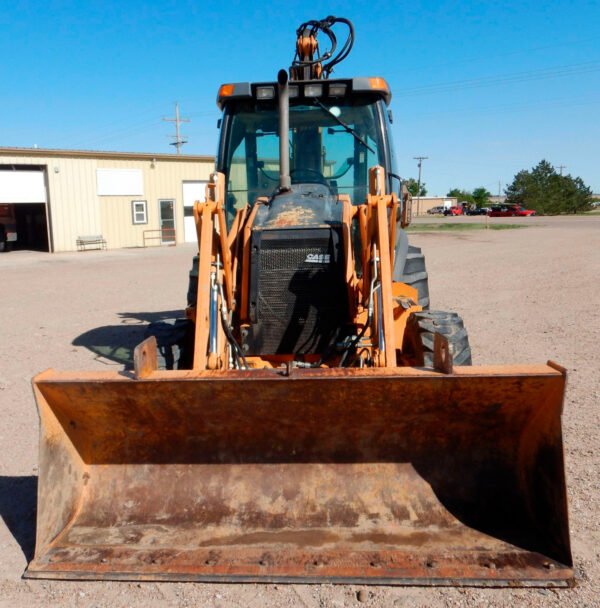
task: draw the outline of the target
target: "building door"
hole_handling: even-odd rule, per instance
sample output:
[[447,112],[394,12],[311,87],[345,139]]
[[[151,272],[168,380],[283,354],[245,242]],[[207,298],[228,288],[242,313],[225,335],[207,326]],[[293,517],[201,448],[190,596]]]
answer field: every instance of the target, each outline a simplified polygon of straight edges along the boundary
[[176,242],[175,231],[175,220],[174,205],[175,201],[172,199],[163,199],[159,201],[161,240],[161,244],[173,244]]
[[203,181],[184,181],[183,184],[184,223],[184,236],[185,242],[196,242],[197,240],[195,221],[193,215],[193,206],[196,201],[205,201],[205,189],[207,182]]
[[3,249],[28,249],[49,252],[48,205],[48,199],[46,187],[46,174],[44,166],[30,165],[0,165],[0,217],[0,240],[4,242]]

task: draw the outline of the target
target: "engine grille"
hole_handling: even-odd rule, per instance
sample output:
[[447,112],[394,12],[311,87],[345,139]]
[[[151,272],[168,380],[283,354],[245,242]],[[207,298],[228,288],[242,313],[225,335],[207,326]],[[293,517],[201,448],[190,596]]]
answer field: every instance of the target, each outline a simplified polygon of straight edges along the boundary
[[247,353],[256,355],[277,354],[311,354],[322,353],[334,340],[338,327],[346,321],[347,297],[344,282],[339,230],[332,228],[293,230],[259,230],[253,235],[250,294],[250,311],[251,327],[244,340]]

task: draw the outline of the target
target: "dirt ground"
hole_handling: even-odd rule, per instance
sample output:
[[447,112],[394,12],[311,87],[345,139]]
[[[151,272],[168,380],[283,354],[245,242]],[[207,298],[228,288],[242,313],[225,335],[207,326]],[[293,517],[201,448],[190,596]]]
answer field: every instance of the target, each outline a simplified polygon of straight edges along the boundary
[[[600,427],[598,419],[599,374],[596,347],[600,342],[600,216],[563,218],[518,218],[510,221],[528,224],[528,229],[413,234],[410,242],[423,247],[429,270],[432,308],[455,310],[462,314],[470,334],[475,364],[541,363],[551,358],[570,370],[564,420],[571,535],[578,583],[575,589],[553,590],[422,588],[310,585],[121,583],[29,581],[20,579],[34,548],[37,471],[38,419],[30,386],[31,376],[49,367],[65,370],[99,370],[122,367],[148,320],[171,316],[184,305],[192,246],[62,254],[44,254],[21,251],[0,255],[0,284],[2,288],[0,326],[0,606],[93,606],[97,607],[154,606],[324,607],[361,606],[600,606]],[[467,221],[471,218],[450,218],[438,221]]]

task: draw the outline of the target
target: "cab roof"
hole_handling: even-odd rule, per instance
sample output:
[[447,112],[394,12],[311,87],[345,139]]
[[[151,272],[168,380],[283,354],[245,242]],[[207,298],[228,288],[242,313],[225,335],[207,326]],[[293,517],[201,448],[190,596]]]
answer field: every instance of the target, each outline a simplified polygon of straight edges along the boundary
[[[391,91],[386,81],[380,77],[358,77],[350,79],[310,80],[304,81],[289,81],[290,100],[301,98],[306,99],[316,98],[321,99],[338,99],[356,96],[367,96],[371,95],[375,98],[383,99],[388,106],[391,100]],[[277,98],[277,82],[252,83],[248,82],[241,83],[230,83],[221,85],[217,97],[217,106],[222,110],[229,102],[243,100],[254,99],[258,101],[271,101]]]

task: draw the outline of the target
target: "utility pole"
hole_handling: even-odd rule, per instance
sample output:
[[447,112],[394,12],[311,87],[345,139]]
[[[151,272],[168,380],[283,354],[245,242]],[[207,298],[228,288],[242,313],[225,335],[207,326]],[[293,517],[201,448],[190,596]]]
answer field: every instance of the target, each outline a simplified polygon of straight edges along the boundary
[[563,169],[568,168],[564,165],[559,165],[558,167],[561,177],[563,174]]
[[428,159],[428,157],[422,156],[414,157],[412,158],[418,161],[418,181],[417,204],[417,216],[421,215],[420,214],[420,191],[421,177],[422,165],[422,161]]
[[185,122],[189,123],[191,119],[185,118],[180,118],[179,111],[179,105],[176,101],[175,106],[175,118],[170,118],[164,117],[163,121],[171,122],[175,123],[176,132],[176,136],[168,136],[170,137],[174,137],[174,141],[169,145],[173,145],[176,147],[178,156],[181,152],[181,146],[187,142],[180,133],[180,123]]
[[498,197],[502,196],[501,195],[501,182],[499,179],[498,184]]

